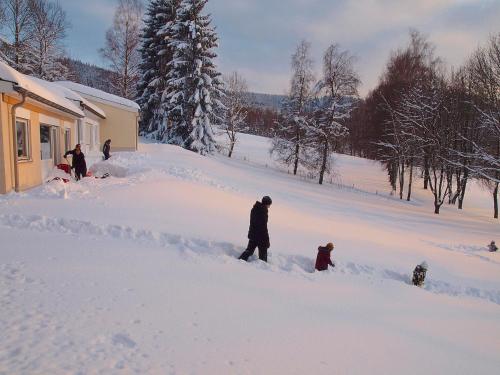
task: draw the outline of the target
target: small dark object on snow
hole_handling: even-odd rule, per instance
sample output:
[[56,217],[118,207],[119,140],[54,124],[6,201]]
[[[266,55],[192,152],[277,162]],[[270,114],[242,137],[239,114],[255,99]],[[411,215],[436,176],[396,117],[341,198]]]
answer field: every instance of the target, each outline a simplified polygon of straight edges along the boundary
[[318,247],[318,251],[315,265],[315,269],[319,271],[323,271],[328,269],[328,266],[335,267],[334,263],[332,263],[331,258],[331,253],[334,248],[334,247],[333,243],[328,243],[325,247],[320,246]]
[[272,202],[271,198],[267,196],[262,198],[262,202],[256,202],[251,210],[250,219],[250,225],[248,235],[249,242],[246,250],[241,254],[239,258],[248,261],[248,259],[254,252],[257,247],[259,251],[259,259],[267,262],[267,251],[270,246],[269,234],[267,226],[268,220],[268,210]]
[[46,182],[49,183],[53,181],[63,181],[64,183],[68,183],[69,181],[69,179],[59,177],[55,177],[51,179]]
[[491,241],[491,242],[488,246],[488,250],[491,252],[496,252],[498,249],[497,245],[496,247],[495,241]]
[[428,267],[426,262],[422,262],[421,264],[417,265],[413,273],[413,278],[412,280],[413,284],[420,287],[423,286],[425,280],[426,274]]

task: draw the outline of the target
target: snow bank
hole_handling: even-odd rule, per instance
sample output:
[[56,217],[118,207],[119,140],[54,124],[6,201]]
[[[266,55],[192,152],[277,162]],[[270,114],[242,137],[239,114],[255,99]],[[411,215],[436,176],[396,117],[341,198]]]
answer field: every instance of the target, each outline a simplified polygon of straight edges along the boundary
[[114,164],[110,160],[98,162],[93,164],[89,169],[93,176],[100,177],[107,175],[120,178],[123,178],[127,176],[128,172],[127,168]]
[[[125,177],[101,179],[88,178],[66,184],[56,181],[23,193],[0,196],[0,307],[0,372],[12,373],[271,374],[445,374],[464,373],[496,374],[499,368],[500,306],[500,253],[489,253],[485,246],[498,235],[498,222],[489,218],[490,211],[481,205],[460,212],[451,206],[444,207],[441,215],[433,215],[431,196],[415,181],[415,202],[409,204],[382,192],[387,178],[377,164],[361,159],[338,155],[336,165],[342,184],[319,184],[287,173],[269,159],[267,139],[243,135],[233,160],[219,154],[206,158],[171,145],[141,144],[138,152],[116,152],[109,161],[97,163],[126,169]],[[269,194],[274,202],[269,211],[270,250],[268,264],[253,258],[247,263],[237,259],[247,244],[249,213],[254,201]],[[313,269],[317,246],[331,241],[336,245],[332,256],[337,267],[324,273]],[[422,289],[409,284],[411,272],[423,259],[429,263],[428,279]],[[490,198],[472,192],[470,204]]]

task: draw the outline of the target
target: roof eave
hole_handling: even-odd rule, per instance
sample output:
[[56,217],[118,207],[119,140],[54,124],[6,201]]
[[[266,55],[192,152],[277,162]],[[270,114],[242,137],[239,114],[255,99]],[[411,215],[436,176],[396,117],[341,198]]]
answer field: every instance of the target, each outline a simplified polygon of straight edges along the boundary
[[60,105],[44,98],[25,89],[19,86],[14,86],[14,89],[16,92],[23,93],[28,97],[58,110],[71,115],[78,118],[83,118],[84,116],[67,108]]
[[82,102],[81,103],[82,108],[83,108],[102,119],[106,119],[106,116],[104,116],[100,113],[97,111],[96,111],[91,107]]

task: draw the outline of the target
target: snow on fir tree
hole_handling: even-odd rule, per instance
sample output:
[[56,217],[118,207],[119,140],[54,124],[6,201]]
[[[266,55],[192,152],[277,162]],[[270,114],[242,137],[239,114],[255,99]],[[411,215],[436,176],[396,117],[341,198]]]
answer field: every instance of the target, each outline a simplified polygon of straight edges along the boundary
[[201,154],[206,154],[213,151],[216,145],[212,125],[221,121],[221,113],[224,107],[220,100],[223,94],[221,77],[213,61],[217,55],[214,50],[217,46],[218,38],[214,29],[211,25],[211,17],[202,13],[208,0],[182,0],[178,8],[175,21],[170,25],[170,39],[168,44],[174,52],[172,61],[170,62],[167,82],[168,86],[166,97],[167,101],[162,100],[163,109],[167,112],[169,124],[167,142],[172,144],[176,144]]
[[141,78],[138,85],[138,101],[141,107],[141,122],[140,126],[141,132],[159,140],[163,139],[167,123],[165,107],[161,105],[167,85],[167,75],[169,67],[169,63],[173,57],[173,52],[168,43],[170,39],[169,34],[180,0],[153,0],[150,3],[146,12],[145,23],[141,37],[142,41],[142,45],[140,50],[142,61],[140,68],[140,72]]

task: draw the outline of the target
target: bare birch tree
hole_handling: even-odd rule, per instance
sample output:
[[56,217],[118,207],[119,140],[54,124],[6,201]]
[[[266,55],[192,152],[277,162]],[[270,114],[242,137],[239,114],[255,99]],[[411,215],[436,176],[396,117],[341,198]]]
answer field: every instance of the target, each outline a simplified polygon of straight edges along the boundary
[[30,0],[2,0],[1,3],[2,12],[4,16],[1,29],[5,36],[5,46],[9,45],[7,50],[2,51],[5,60],[15,69],[26,74],[31,74],[33,69],[31,62],[32,58],[31,46],[29,42],[33,34],[33,19],[30,4]]
[[498,201],[498,193],[500,182],[500,68],[500,34],[491,37],[486,47],[479,48],[469,61],[468,68],[471,78],[474,103],[479,119],[479,127],[482,132],[482,138],[476,141],[468,139],[473,149],[469,154],[467,168],[480,177],[490,182],[492,189],[494,212],[494,217],[498,218],[499,214]]
[[310,121],[310,102],[312,98],[312,87],[314,83],[313,61],[310,55],[311,44],[304,40],[299,43],[291,59],[292,75],[290,87],[290,92],[285,105],[284,111],[283,122],[280,123],[274,138],[271,153],[277,155],[278,159],[288,165],[293,165],[293,172],[296,176],[299,165],[304,154],[305,140],[305,133]]
[[121,96],[130,99],[135,99],[137,92],[137,84],[139,80],[140,67],[141,58],[139,49],[141,40],[140,35],[142,25],[143,7],[142,2],[138,0],[119,0],[117,9],[114,16],[113,25],[106,33],[105,47],[99,50],[102,57],[109,63],[110,67],[117,74],[118,79],[114,84]]
[[223,128],[228,137],[229,145],[228,157],[232,156],[237,139],[237,133],[245,130],[245,122],[247,115],[246,94],[248,90],[248,86],[244,78],[236,72],[229,74],[222,77],[225,84],[225,95],[223,99],[223,102],[226,108],[224,116]]
[[332,44],[326,51],[323,57],[323,76],[316,86],[315,90],[318,97],[313,123],[308,128],[308,148],[314,150],[315,158],[311,158],[315,163],[319,173],[319,184],[323,183],[325,173],[329,171],[332,153],[339,148],[341,140],[348,135],[348,130],[345,124],[349,117],[357,97],[357,89],[360,83],[358,75],[354,68],[355,57],[346,50],[342,50],[338,44]]
[[29,42],[33,55],[32,62],[33,70],[32,74],[42,79],[51,81],[66,78],[68,71],[61,61],[64,56],[63,41],[66,35],[66,31],[69,25],[66,19],[66,15],[64,11],[58,3],[44,0],[30,0],[30,6],[33,19],[33,32]]

